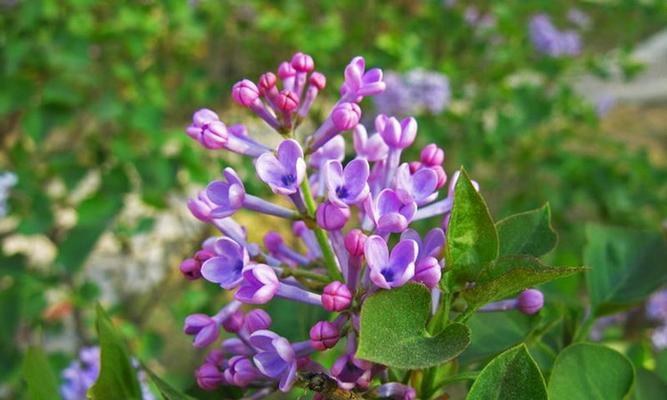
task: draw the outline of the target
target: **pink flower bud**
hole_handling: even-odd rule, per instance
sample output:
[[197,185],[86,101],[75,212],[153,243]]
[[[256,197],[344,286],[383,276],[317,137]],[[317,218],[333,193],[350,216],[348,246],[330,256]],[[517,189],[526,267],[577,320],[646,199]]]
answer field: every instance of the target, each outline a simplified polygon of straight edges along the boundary
[[269,231],[271,232],[266,233],[264,237],[264,245],[267,250],[272,253],[277,253],[284,242],[280,234],[274,231]]
[[255,84],[249,80],[245,79],[238,82],[233,86],[232,91],[232,96],[234,101],[240,105],[245,107],[249,107],[254,104],[260,95],[259,90]]
[[224,382],[224,378],[223,375],[215,365],[208,363],[206,363],[197,369],[196,374],[195,373],[198,386],[201,388],[208,391],[214,390]]
[[291,112],[297,109],[299,105],[299,100],[298,96],[294,93],[288,90],[282,90],[276,98],[275,101],[276,107],[278,107],[281,111],[286,112]]
[[201,278],[201,263],[196,260],[192,258],[188,258],[180,264],[179,269],[186,279],[191,280],[195,280]]
[[345,102],[337,105],[332,111],[331,116],[332,121],[337,129],[342,131],[352,129],[358,124],[361,117],[361,108],[355,103]]
[[296,75],[296,71],[289,62],[282,62],[279,67],[278,70],[278,76],[280,79],[284,79],[293,77]]
[[208,250],[203,249],[198,251],[194,254],[194,259],[201,263],[203,263],[204,262],[215,255],[212,252]]
[[420,160],[424,165],[429,166],[440,166],[444,161],[444,151],[435,144],[431,143],[423,148],[420,154]]
[[429,167],[437,174],[437,179],[436,190],[441,188],[444,187],[447,181],[447,175],[444,169],[441,165],[440,165]]
[[314,70],[314,62],[313,58],[309,55],[299,52],[293,55],[291,62],[291,65],[296,71],[301,72],[310,72]]
[[337,326],[327,321],[318,321],[310,330],[310,335],[311,345],[316,349],[322,351],[332,348],[335,346],[340,338],[340,333]]
[[263,330],[267,329],[271,326],[272,322],[271,318],[267,312],[261,309],[254,309],[248,313],[245,317],[245,327],[249,334],[259,330]]
[[263,95],[276,86],[277,79],[276,75],[271,72],[266,73],[262,74],[259,80],[259,92]]
[[322,296],[322,303],[325,310],[332,312],[337,312],[342,311],[348,308],[352,302],[352,295],[348,287],[340,281],[334,281],[325,286]]
[[224,363],[224,353],[222,349],[221,348],[217,348],[212,350],[207,354],[205,361],[210,364],[220,367],[222,367]]
[[210,109],[201,109],[194,113],[193,118],[193,124],[197,127],[201,127],[212,122],[220,120],[219,119],[218,115]]
[[205,148],[213,150],[218,149],[224,148],[228,140],[228,132],[226,127],[224,123],[220,121],[213,121],[206,126],[201,132],[200,142]]
[[353,229],[345,236],[344,241],[345,246],[348,253],[352,256],[358,257],[364,255],[364,247],[367,236],[361,230],[357,229]]
[[339,230],[345,226],[350,216],[350,210],[346,206],[345,208],[339,207],[328,201],[319,205],[316,211],[316,220],[318,225],[322,228],[329,231]]
[[441,267],[436,258],[428,256],[430,257],[425,257],[418,261],[415,267],[415,274],[413,278],[414,281],[420,282],[430,288],[433,288],[437,286],[440,280],[442,272],[441,271]]
[[520,294],[517,299],[517,309],[523,313],[529,315],[535,314],[541,310],[544,304],[544,297],[541,291],[534,289],[527,289]]
[[222,326],[224,330],[230,333],[238,333],[244,324],[245,319],[245,315],[242,310],[237,310],[231,315],[223,321]]
[[318,72],[313,72],[310,77],[309,79],[309,83],[315,87],[320,91],[324,89],[326,85],[326,77],[322,74]]
[[413,161],[408,163],[410,173],[413,174],[418,170],[422,168],[423,166],[423,164],[421,162],[417,161]]

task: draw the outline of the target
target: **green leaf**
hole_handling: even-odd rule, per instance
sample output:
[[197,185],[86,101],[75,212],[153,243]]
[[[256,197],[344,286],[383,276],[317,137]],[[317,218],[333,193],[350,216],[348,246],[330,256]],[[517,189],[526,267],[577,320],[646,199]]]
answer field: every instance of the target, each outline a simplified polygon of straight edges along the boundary
[[184,394],[177,390],[172,387],[167,383],[160,378],[148,368],[142,364],[142,368],[148,375],[160,392],[164,400],[194,400],[194,398],[188,395]]
[[428,335],[425,327],[430,312],[431,298],[429,291],[423,285],[409,284],[400,288],[379,292],[369,297],[362,306],[359,344],[356,357],[397,368],[410,369],[425,368],[441,364],[459,355],[470,344],[470,332],[464,324],[451,323],[435,336]]
[[124,341],[113,325],[109,317],[98,303],[97,308],[97,328],[101,352],[101,360],[100,373],[96,382],[88,391],[88,396],[94,400],[134,399],[141,400],[142,396],[137,376],[137,371],[132,367],[128,350]]
[[633,367],[628,359],[616,351],[604,346],[590,343],[578,343],[568,347],[559,354],[554,364],[548,386],[549,398],[553,400],[619,400],[625,398],[632,387],[634,378]]
[[504,352],[492,360],[481,372],[468,393],[467,400],[490,400],[494,399],[521,400],[539,400],[548,398],[544,379],[537,365],[529,353],[525,345],[522,344]]
[[498,235],[486,204],[482,197],[474,188],[464,169],[461,169],[461,173],[455,187],[454,202],[448,229],[446,256],[447,263],[458,281],[474,281],[483,266],[496,259],[498,255]]
[[640,302],[658,288],[667,282],[667,268],[664,268],[664,262],[667,258],[667,247],[663,238],[659,233],[633,230],[622,228],[605,227],[597,225],[588,225],[586,230],[587,238],[587,244],[584,253],[584,260],[586,265],[591,268],[587,275],[587,284],[593,308],[598,316],[615,312],[620,309]]
[[41,348],[37,347],[31,347],[27,350],[22,367],[22,374],[27,384],[28,392],[28,398],[32,400],[51,400],[59,391],[59,387],[57,379],[50,365],[46,356]]
[[663,382],[655,373],[642,368],[636,370],[635,392],[633,398],[635,400],[644,400],[667,399],[667,383]]
[[513,215],[495,223],[499,238],[500,256],[511,255],[528,255],[539,257],[545,254],[554,248],[558,240],[558,236],[552,227],[550,222],[551,212],[549,205],[545,204],[544,206],[538,209]]
[[475,313],[466,323],[471,332],[471,344],[458,359],[463,365],[482,360],[499,353],[522,342],[531,331],[535,322],[535,318],[528,316],[517,311],[510,311],[506,312],[501,312]]
[[585,268],[557,267],[550,267],[543,264],[536,258],[529,256],[506,256],[498,259],[483,270],[479,277],[477,285],[469,289],[464,290],[463,295],[467,302],[474,307],[479,307],[485,304],[511,296],[523,289],[545,283],[555,279],[582,272]]

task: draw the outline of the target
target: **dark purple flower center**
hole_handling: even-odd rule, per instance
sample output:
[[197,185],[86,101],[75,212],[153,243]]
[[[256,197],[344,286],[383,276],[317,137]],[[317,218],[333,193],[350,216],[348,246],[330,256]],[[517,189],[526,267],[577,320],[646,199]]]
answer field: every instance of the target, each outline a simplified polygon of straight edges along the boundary
[[342,186],[338,186],[335,191],[338,198],[343,199],[345,199],[349,195],[348,191],[346,187],[341,185]]
[[388,268],[385,268],[380,271],[380,272],[384,277],[387,282],[392,282],[394,278],[394,271]]
[[234,270],[235,272],[240,274],[242,272],[244,265],[244,264],[243,260],[238,260],[234,266]]
[[284,175],[281,177],[281,181],[284,186],[287,186],[294,183],[296,181],[296,177],[292,174],[286,174],[288,175]]

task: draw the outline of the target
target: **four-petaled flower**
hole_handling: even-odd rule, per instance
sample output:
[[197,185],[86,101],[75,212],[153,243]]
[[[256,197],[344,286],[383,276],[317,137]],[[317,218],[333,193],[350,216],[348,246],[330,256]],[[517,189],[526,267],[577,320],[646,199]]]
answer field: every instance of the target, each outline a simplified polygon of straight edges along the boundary
[[415,263],[418,253],[418,247],[416,242],[412,240],[402,240],[394,246],[390,255],[386,241],[380,236],[374,235],[369,237],[366,241],[364,250],[370,274],[370,278],[379,288],[389,289],[402,286],[414,276],[415,270]]
[[277,150],[277,156],[269,152],[265,153],[258,157],[256,164],[257,173],[260,179],[269,185],[273,192],[277,194],[288,195],[296,193],[305,176],[306,170],[306,165],[303,156],[303,151],[300,145],[292,139],[282,141]]
[[261,373],[271,378],[279,381],[279,389],[287,393],[296,379],[296,373],[297,367],[295,351],[286,339],[271,331],[265,330],[260,330],[253,333],[249,338],[250,343],[258,352],[253,358],[255,364]]
[[201,270],[202,276],[207,280],[218,284],[225,289],[230,290],[236,287],[241,283],[243,270],[245,266],[249,263],[249,255],[247,249],[229,238],[224,237],[217,240],[214,245],[217,256],[210,258],[203,263]]
[[356,204],[365,199],[369,193],[369,187],[367,181],[370,172],[368,162],[363,159],[356,159],[351,161],[343,168],[341,162],[336,160],[327,162],[325,169],[325,180],[328,191],[328,197],[330,201],[340,207],[345,207]]

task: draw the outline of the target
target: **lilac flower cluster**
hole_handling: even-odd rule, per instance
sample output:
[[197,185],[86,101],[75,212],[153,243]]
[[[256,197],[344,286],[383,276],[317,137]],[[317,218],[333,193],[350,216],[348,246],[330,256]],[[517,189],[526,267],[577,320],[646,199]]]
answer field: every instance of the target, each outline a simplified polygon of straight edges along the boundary
[[650,297],[646,305],[646,312],[647,316],[655,325],[655,326],[651,334],[651,341],[656,349],[661,350],[667,348],[667,289],[662,290],[657,292]]
[[[96,346],[94,347],[87,347],[80,350],[78,359],[71,362],[69,366],[61,372],[63,381],[60,388],[60,394],[64,400],[84,400],[88,398],[87,393],[88,389],[96,382],[100,372],[100,348]],[[143,400],[151,400],[155,399],[148,386],[144,372],[138,369],[137,376],[140,384]],[[134,367],[137,369],[138,365],[133,359]]]
[[530,19],[529,26],[529,32],[530,38],[535,49],[541,53],[553,57],[575,56],[581,53],[581,40],[579,34],[575,31],[571,30],[561,31],[554,26],[549,16],[545,14],[537,14]]
[[388,72],[385,77],[386,91],[374,97],[374,104],[380,114],[412,115],[427,112],[433,114],[439,114],[446,108],[450,101],[451,97],[449,82],[446,76],[438,72],[416,69],[403,74]]
[[[397,382],[371,387],[374,378],[384,375],[385,367],[355,357],[359,332],[359,309],[365,298],[376,291],[394,289],[410,282],[425,285],[436,297],[444,263],[442,255],[457,174],[448,179],[443,167],[445,152],[433,143],[423,147],[418,161],[401,162],[403,151],[414,143],[418,127],[415,118],[400,119],[382,114],[377,117],[371,134],[359,122],[362,114],[358,103],[366,96],[377,96],[386,89],[381,69],[366,69],[364,58],[355,57],[346,68],[339,98],[320,127],[300,141],[295,132],[327,80],[315,70],[312,57],[299,52],[288,62],[282,62],[276,73],[266,72],[257,83],[245,79],[235,85],[231,94],[235,102],[253,112],[284,137],[274,152],[252,138],[242,125],[226,126],[212,110],[197,110],[186,133],[207,149],[224,149],[253,158],[256,175],[278,196],[287,199],[291,207],[249,194],[235,170],[227,167],[221,177],[187,203],[195,218],[215,226],[224,236],[206,240],[193,257],[182,262],[180,269],[188,280],[202,279],[234,292],[234,299],[213,315],[193,314],[185,319],[184,333],[193,337],[193,347],[204,348],[216,342],[223,330],[234,335],[209,352],[204,363],[196,371],[197,383],[209,391],[221,385],[250,386],[262,393],[276,389],[288,391],[304,372],[323,372],[335,378],[341,390],[371,390],[388,398],[415,399],[415,390]],[[320,307],[332,313],[332,318],[312,325],[308,340],[292,343],[271,330],[272,317],[261,309],[248,309],[248,305],[266,304],[276,296]],[[291,224],[294,237],[299,239],[303,252],[274,231],[265,234],[263,246],[249,242],[245,229],[233,220],[234,214],[241,209],[282,218]],[[333,348],[344,338],[344,353],[328,369],[316,363],[310,355]],[[409,227],[413,222],[437,216],[442,223],[423,235]],[[520,309],[536,312],[541,306],[542,294],[519,297]],[[346,162],[346,131],[351,131],[355,157]],[[439,190],[449,183],[445,198],[439,198]]]

